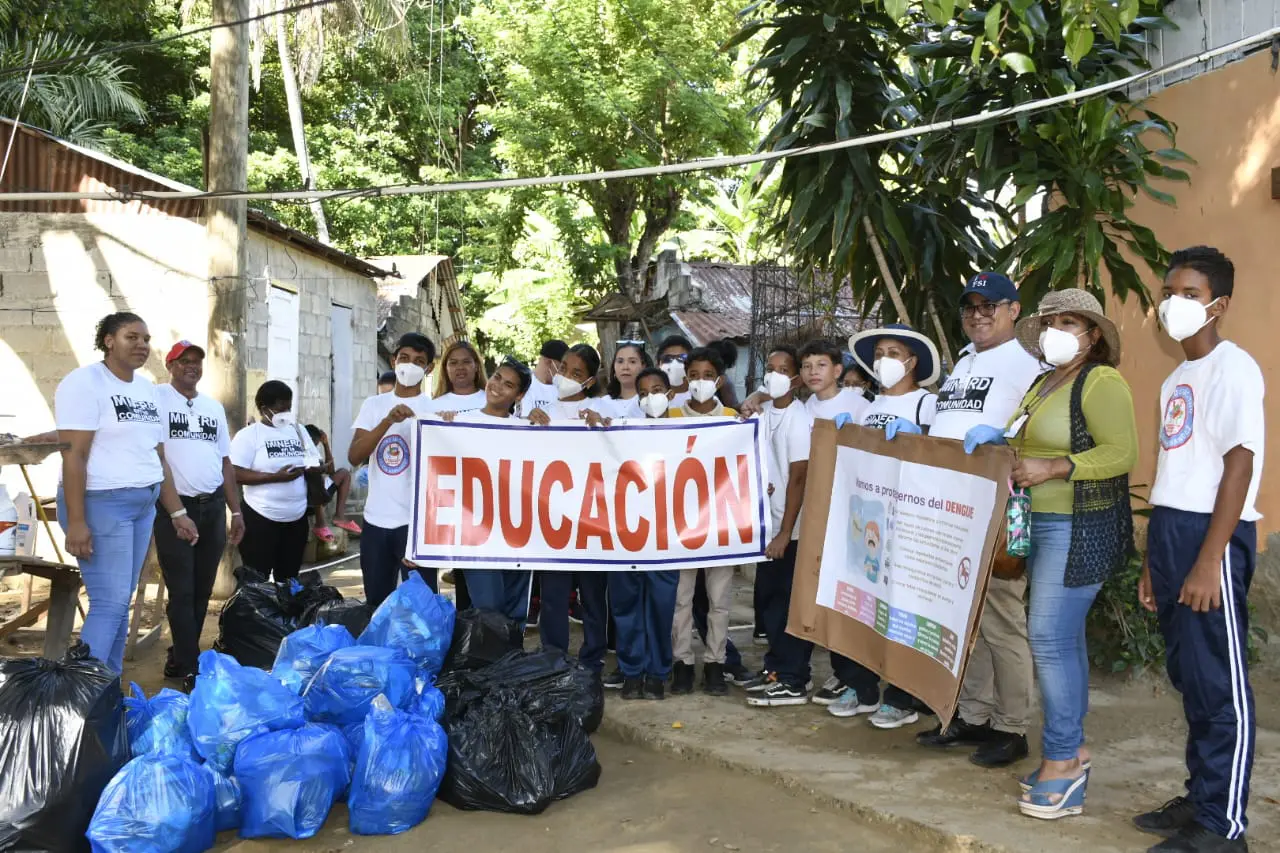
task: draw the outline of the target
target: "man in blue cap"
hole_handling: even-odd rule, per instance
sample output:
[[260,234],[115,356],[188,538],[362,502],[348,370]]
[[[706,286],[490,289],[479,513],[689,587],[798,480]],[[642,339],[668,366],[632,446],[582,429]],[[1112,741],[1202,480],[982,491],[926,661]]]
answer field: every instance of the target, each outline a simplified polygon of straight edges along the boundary
[[[1043,366],[1015,338],[1015,324],[1021,312],[1017,288],[1009,278],[993,271],[974,275],[962,292],[960,309],[963,328],[970,342],[939,392],[930,436],[964,440],[967,453],[982,444],[1002,441],[1007,425]],[[1029,650],[1025,607],[1026,579],[1006,580],[991,578],[976,640],[964,677],[957,716],[945,729],[938,727],[917,737],[919,744],[929,747],[977,746],[970,760],[983,767],[1002,767],[1026,757],[1028,750],[1025,733],[1029,719],[1033,661]],[[920,431],[914,424],[901,419],[886,429],[887,434]]]

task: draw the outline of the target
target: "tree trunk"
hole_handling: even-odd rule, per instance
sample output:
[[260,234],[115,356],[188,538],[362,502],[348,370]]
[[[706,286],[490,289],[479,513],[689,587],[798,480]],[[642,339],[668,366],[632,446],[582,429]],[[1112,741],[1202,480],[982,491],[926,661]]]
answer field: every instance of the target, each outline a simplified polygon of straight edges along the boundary
[[[286,24],[287,15],[276,15],[277,45],[294,147],[303,185],[307,189],[315,189],[315,178],[311,167],[305,134],[305,129],[300,92],[288,42]],[[327,245],[330,239],[323,207],[319,200],[312,200],[310,206],[316,225],[317,238]]]
[[[885,284],[899,317],[900,322],[909,323],[910,317],[888,264],[870,218],[864,214],[862,223]],[[944,369],[950,369],[950,345],[932,299],[932,291],[926,290],[926,305],[935,327]]]

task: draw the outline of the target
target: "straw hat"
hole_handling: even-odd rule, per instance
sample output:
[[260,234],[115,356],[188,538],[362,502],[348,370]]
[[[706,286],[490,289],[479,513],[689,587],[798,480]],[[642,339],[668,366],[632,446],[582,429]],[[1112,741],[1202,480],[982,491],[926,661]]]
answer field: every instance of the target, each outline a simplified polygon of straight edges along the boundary
[[1110,353],[1109,363],[1114,366],[1119,362],[1121,350],[1120,336],[1114,323],[1105,316],[1101,305],[1093,295],[1082,289],[1066,289],[1049,292],[1044,296],[1036,312],[1020,320],[1015,327],[1017,339],[1026,351],[1038,358],[1043,358],[1039,343],[1040,334],[1045,327],[1044,320],[1056,314],[1069,313],[1086,317],[1101,330],[1102,336],[1108,345]]
[[905,324],[895,323],[859,332],[849,338],[848,346],[858,364],[864,369],[869,376],[873,376],[874,352],[876,341],[882,338],[893,338],[903,341],[916,356],[917,360],[914,377],[918,385],[930,385],[938,379],[940,367],[940,360],[936,346],[929,338]]

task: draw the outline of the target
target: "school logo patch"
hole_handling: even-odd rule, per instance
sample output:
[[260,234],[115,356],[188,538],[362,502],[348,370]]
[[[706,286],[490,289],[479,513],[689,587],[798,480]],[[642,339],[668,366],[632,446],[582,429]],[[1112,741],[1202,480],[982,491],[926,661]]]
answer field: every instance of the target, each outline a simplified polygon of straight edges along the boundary
[[143,400],[138,400],[122,395],[113,395],[111,399],[118,422],[148,423],[161,424],[158,408],[154,402]]
[[938,413],[954,411],[983,412],[993,381],[992,377],[968,375],[950,377],[940,390],[937,398],[936,409]]
[[388,435],[380,442],[375,452],[375,460],[378,467],[384,474],[395,476],[404,472],[409,467],[409,447],[406,439],[398,435]]
[[1174,450],[1184,445],[1192,438],[1194,419],[1194,393],[1191,386],[1183,384],[1176,387],[1166,405],[1160,437],[1161,446],[1165,450]]

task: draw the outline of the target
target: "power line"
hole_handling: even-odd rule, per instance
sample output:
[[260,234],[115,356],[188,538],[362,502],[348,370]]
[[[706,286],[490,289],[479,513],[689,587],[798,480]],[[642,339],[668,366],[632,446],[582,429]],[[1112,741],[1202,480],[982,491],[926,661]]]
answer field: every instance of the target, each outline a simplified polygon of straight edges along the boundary
[[510,189],[597,181],[630,179],[716,170],[861,147],[988,123],[1002,122],[1019,115],[1037,112],[1111,92],[1160,75],[1172,73],[1280,36],[1280,26],[1266,31],[1161,67],[1140,72],[1128,77],[1061,95],[957,118],[795,149],[761,152],[753,154],[707,158],[635,168],[547,176],[463,181],[435,184],[393,185],[335,190],[307,190],[251,192],[155,191],[17,192],[0,193],[0,203],[13,202],[171,200],[187,199],[200,200],[218,199],[260,201],[306,201],[344,196],[359,197],[380,197]]
[[309,0],[298,5],[279,8],[249,17],[232,21],[213,23],[153,40],[129,42],[105,46],[76,56],[47,60],[41,63],[34,62],[24,66],[12,66],[0,69],[0,77],[21,73],[25,74],[80,63],[99,56],[136,50],[152,49],[169,43],[222,28],[246,25],[284,14],[293,14],[313,8],[327,6],[344,0]]

